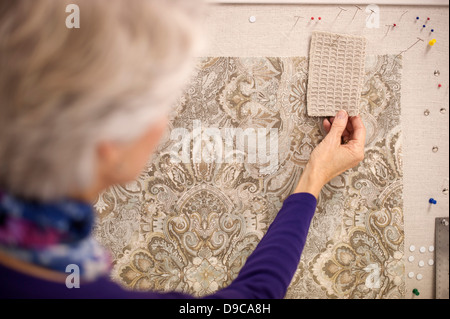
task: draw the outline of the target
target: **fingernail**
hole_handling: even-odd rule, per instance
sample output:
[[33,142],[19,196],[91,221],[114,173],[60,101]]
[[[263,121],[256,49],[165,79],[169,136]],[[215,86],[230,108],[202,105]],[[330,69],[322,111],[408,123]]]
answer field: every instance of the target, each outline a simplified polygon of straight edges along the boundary
[[340,110],[336,116],[336,118],[341,119],[345,119],[347,116],[347,112],[344,110]]

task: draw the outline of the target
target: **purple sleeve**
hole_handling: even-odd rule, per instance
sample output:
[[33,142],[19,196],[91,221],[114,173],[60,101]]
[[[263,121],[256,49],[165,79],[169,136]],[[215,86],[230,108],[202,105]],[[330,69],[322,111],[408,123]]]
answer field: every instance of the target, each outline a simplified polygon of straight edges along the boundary
[[[307,193],[293,194],[285,201],[282,208],[265,235],[254,251],[248,258],[236,279],[227,287],[205,298],[248,299],[266,299],[283,298],[297,268],[317,202],[313,195]],[[191,296],[177,292],[165,293],[126,291],[107,278],[102,278],[92,283],[84,284],[78,289],[68,289],[64,284],[54,283],[26,275],[0,265],[0,298],[40,298],[44,299],[77,298],[113,299],[117,298],[124,299],[166,299],[195,298]]]

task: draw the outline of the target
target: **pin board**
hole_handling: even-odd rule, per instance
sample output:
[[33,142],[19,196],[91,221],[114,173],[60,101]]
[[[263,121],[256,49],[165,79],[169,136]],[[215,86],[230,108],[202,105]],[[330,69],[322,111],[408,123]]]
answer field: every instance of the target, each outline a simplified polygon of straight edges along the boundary
[[[449,39],[449,10],[447,1],[388,1],[391,5],[378,1],[376,8],[378,26],[367,24],[372,9],[370,3],[345,1],[335,4],[328,0],[319,5],[304,1],[255,1],[260,4],[253,4],[248,1],[215,1],[207,17],[209,46],[204,55],[215,56],[308,56],[311,33],[316,30],[366,36],[368,41],[367,50],[371,55],[401,54],[403,59],[401,98],[401,124],[403,139],[403,162],[404,262],[406,280],[405,298],[413,298],[411,291],[416,288],[421,292],[419,298],[434,298],[434,266],[427,264],[434,255],[427,248],[434,245],[434,221],[436,217],[448,217],[449,211],[448,185],[449,165],[449,134],[449,76],[448,71]],[[427,247],[426,252],[409,252],[410,245]],[[429,198],[434,198],[437,204],[429,204]],[[416,273],[412,279],[406,276],[411,272]],[[418,265],[423,258],[427,266]],[[431,47],[428,42],[434,39],[436,43]],[[413,263],[407,259],[414,256]],[[416,44],[419,37],[423,40]]]
[[[236,220],[241,220],[242,242],[234,243],[230,228],[221,230],[220,237],[224,244],[226,259],[208,250],[194,251],[185,247],[185,264],[169,271],[165,278],[175,273],[190,274],[173,280],[184,291],[199,296],[223,287],[235,276],[240,264],[227,264],[231,256],[241,261],[262,236],[281,201],[287,196],[314,146],[325,133],[318,119],[308,118],[305,109],[309,51],[312,31],[321,31],[366,37],[366,73],[362,95],[362,108],[368,135],[366,158],[360,167],[330,182],[322,192],[299,268],[288,291],[287,298],[435,298],[435,218],[449,216],[449,61],[449,2],[437,0],[422,3],[418,1],[379,1],[377,6],[364,1],[318,2],[288,1],[211,1],[205,17],[206,46],[199,55],[200,65],[191,89],[181,103],[194,101],[198,92],[211,95],[202,108],[194,105],[179,108],[186,113],[180,120],[199,115],[206,121],[225,123],[228,118],[239,117],[235,122],[241,124],[256,114],[253,120],[270,125],[276,122],[286,131],[279,149],[278,175],[248,170],[254,181],[250,188],[256,190],[252,198],[242,199],[244,192],[235,195],[227,186],[234,182],[246,189],[236,178],[238,169],[231,167],[219,171],[213,167],[176,168],[177,173],[195,172],[194,176],[176,175],[194,180],[196,185],[183,194],[173,187],[166,197],[152,192],[147,181],[140,180],[122,190],[117,189],[99,198],[96,207],[101,213],[98,239],[114,251],[116,268],[113,278],[132,289],[136,288],[121,277],[130,269],[138,269],[132,265],[135,253],[152,255],[147,242],[129,244],[133,237],[157,241],[160,248],[170,246],[172,236],[155,226],[165,223],[165,215],[159,210],[172,201],[189,210],[189,203],[202,203],[204,193],[226,211],[236,213]],[[148,202],[156,203],[159,211],[139,217],[126,214],[140,214],[142,197]],[[197,272],[205,267],[212,270],[208,285],[194,285]],[[130,234],[128,240],[121,240],[112,232],[122,227],[120,233]],[[157,155],[154,159],[162,164],[165,157]],[[223,81],[230,69],[234,72]],[[114,212],[121,211],[120,221]],[[139,224],[135,221],[153,218]],[[115,227],[107,228],[108,223],[114,223]],[[210,88],[204,92],[199,85]]]

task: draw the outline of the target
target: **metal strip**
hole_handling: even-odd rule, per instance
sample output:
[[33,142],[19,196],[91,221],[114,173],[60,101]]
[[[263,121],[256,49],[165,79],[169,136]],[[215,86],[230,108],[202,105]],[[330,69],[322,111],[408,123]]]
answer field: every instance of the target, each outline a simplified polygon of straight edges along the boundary
[[435,243],[436,247],[435,252],[436,268],[436,299],[449,299],[449,218],[436,218],[435,223]]

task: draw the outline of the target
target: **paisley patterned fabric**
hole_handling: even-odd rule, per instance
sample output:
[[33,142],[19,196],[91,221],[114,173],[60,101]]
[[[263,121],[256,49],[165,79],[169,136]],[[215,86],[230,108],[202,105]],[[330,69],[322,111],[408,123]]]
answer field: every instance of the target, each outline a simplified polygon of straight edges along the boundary
[[[224,287],[232,281],[265,233],[286,198],[293,190],[312,151],[325,135],[320,118],[307,117],[306,98],[308,59],[300,57],[274,58],[239,58],[214,57],[200,59],[190,86],[176,105],[170,129],[156,153],[138,180],[125,186],[113,187],[99,196],[95,205],[100,217],[95,232],[97,239],[111,249],[114,259],[113,280],[130,289],[186,292],[196,296],[204,296]],[[286,298],[402,298],[405,293],[405,284],[403,259],[402,146],[400,118],[401,56],[369,56],[366,62],[366,72],[360,110],[367,129],[366,158],[359,166],[334,179],[322,190],[301,261],[287,294]],[[264,161],[173,161],[173,151],[177,140],[171,139],[171,132],[182,127],[188,132],[194,131],[195,121],[200,121],[203,128],[274,129],[278,132],[278,158],[275,164]],[[188,144],[191,151],[195,143]]]

